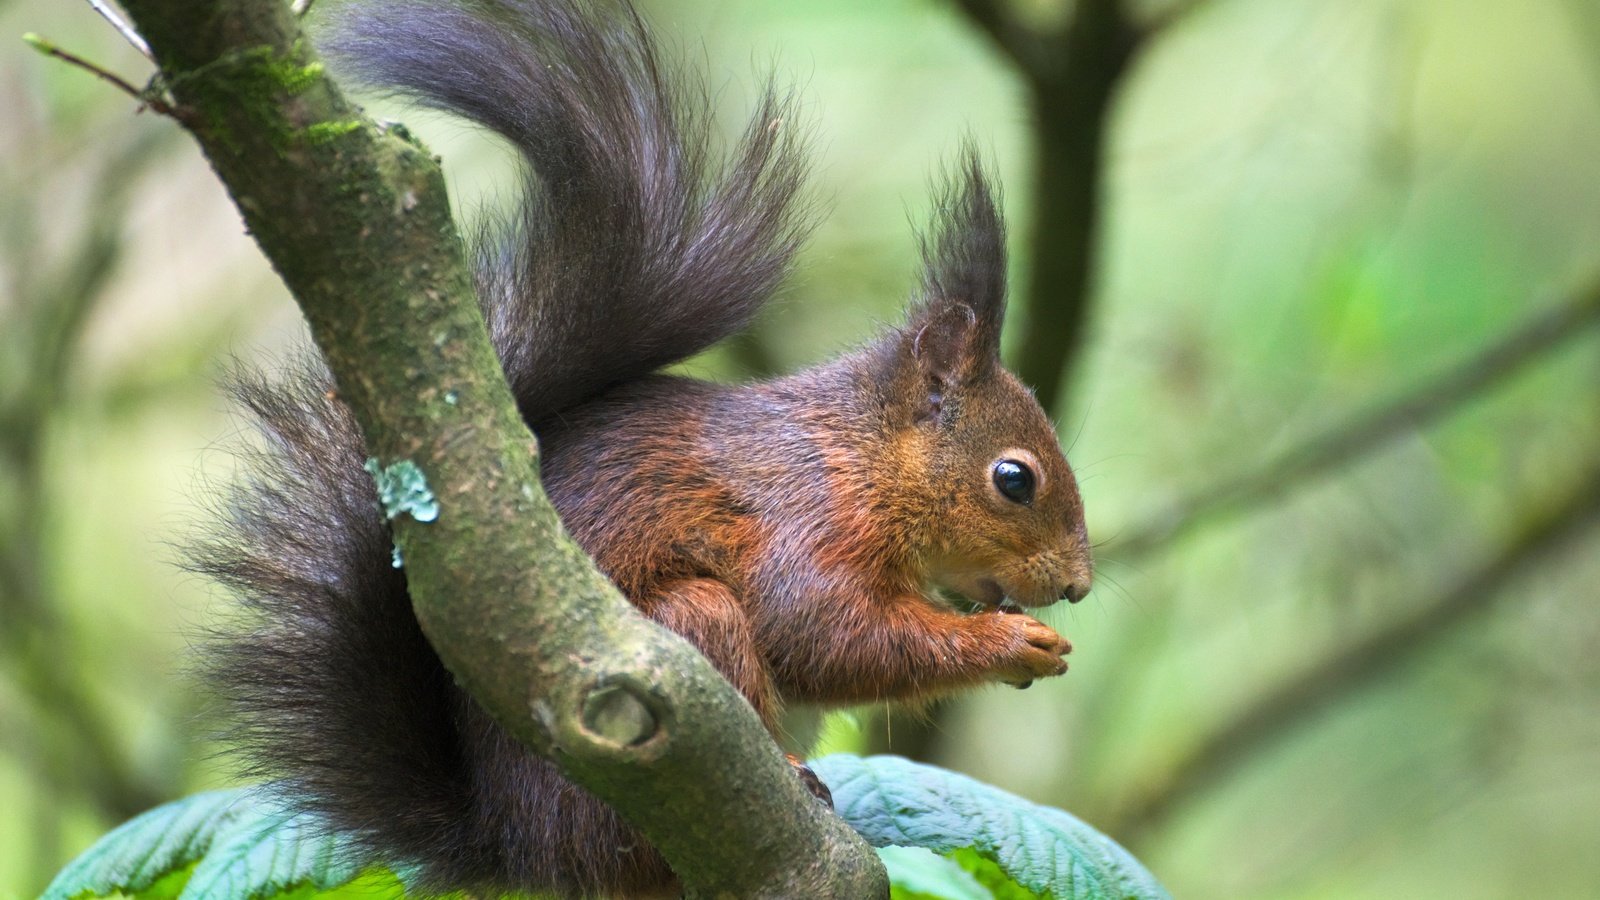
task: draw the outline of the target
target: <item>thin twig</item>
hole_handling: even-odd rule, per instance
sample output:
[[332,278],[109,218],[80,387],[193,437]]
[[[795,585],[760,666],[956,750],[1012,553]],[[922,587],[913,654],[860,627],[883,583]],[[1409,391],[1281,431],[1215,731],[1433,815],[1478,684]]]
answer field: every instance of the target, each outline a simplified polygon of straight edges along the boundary
[[49,40],[31,32],[23,35],[23,40],[40,52],[84,70],[109,83],[138,101],[142,109],[146,107],[158,113],[180,121],[185,118],[177,108],[163,100],[152,91],[139,89],[126,80],[94,63],[61,48]]
[[1600,286],[1600,282],[1562,303],[1533,315],[1525,323],[1454,367],[1382,405],[1325,432],[1274,459],[1199,490],[1113,543],[1106,554],[1126,562],[1158,551],[1201,526],[1245,514],[1375,450],[1399,436],[1425,426],[1477,397],[1585,333],[1589,327],[1600,324]]
[[1263,747],[1278,740],[1346,698],[1373,685],[1445,638],[1465,620],[1489,610],[1515,578],[1553,557],[1600,521],[1600,472],[1591,472],[1559,507],[1536,518],[1505,543],[1500,553],[1480,568],[1464,574],[1429,601],[1354,642],[1335,649],[1260,696],[1192,746],[1163,776],[1138,782],[1151,785],[1105,824],[1108,832],[1131,844],[1169,817],[1177,806],[1233,773]]
[[89,5],[112,25],[124,38],[131,45],[147,58],[153,62],[154,58],[148,45],[137,31],[117,14],[104,0],[88,0]]

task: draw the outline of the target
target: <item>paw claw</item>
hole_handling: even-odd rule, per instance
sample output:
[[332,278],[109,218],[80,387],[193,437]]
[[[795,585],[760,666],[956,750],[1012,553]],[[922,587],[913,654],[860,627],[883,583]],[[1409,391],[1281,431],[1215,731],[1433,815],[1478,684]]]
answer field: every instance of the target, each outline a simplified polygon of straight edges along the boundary
[[834,809],[832,794],[829,788],[801,758],[794,754],[784,754],[787,760],[795,770],[796,775],[817,800],[827,806],[830,810]]
[[1020,688],[1025,688],[1038,678],[1057,676],[1067,671],[1067,662],[1061,658],[1072,651],[1071,642],[1043,623],[1026,615],[1006,618],[1013,628],[1013,640],[1020,644],[1000,665],[1001,680]]

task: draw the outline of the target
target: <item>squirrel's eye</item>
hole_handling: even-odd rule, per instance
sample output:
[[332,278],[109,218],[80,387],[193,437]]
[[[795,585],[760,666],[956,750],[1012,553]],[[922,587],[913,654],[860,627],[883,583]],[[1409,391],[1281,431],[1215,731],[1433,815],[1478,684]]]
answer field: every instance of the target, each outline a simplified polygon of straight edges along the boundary
[[1025,505],[1030,504],[1034,497],[1036,480],[1033,471],[1024,463],[1011,459],[1002,459],[994,464],[992,472],[995,486],[1001,495],[1014,502]]

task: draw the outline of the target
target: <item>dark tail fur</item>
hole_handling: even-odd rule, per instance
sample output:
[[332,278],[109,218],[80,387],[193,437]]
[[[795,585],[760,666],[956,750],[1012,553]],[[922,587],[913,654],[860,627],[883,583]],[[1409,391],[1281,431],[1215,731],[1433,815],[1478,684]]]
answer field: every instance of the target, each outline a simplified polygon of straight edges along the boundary
[[703,86],[687,88],[667,70],[633,8],[606,3],[597,11],[559,0],[489,0],[468,5],[423,5],[365,0],[336,26],[325,49],[356,79],[477,121],[510,140],[527,163],[521,201],[511,215],[492,221],[477,234],[479,289],[513,390],[530,422],[698,351],[742,330],[780,282],[807,227],[797,208],[806,165],[791,102],[767,89],[737,150],[723,161],[710,151],[709,101]]
[[[685,91],[667,75],[637,15],[625,4],[591,12],[565,0],[498,0],[427,7],[389,0],[359,0],[330,39],[331,56],[363,80],[479,121],[512,141],[528,164],[517,210],[482,227],[471,246],[491,334],[524,415],[534,424],[615,385],[692,354],[743,328],[777,286],[806,227],[797,207],[804,166],[788,102],[767,91],[741,143],[725,158],[712,152],[704,90]],[[614,817],[508,739],[454,686],[418,629],[364,463],[361,432],[331,393],[321,361],[309,357],[276,382],[250,373],[235,379],[235,395],[258,419],[267,445],[248,459],[248,477],[234,489],[216,537],[195,548],[189,565],[237,591],[250,615],[216,641],[206,658],[213,682],[238,715],[241,751],[256,773],[288,780],[288,798],[358,836],[383,859],[422,861],[430,885],[536,886],[581,894],[657,884],[665,872],[652,850],[638,847]]]

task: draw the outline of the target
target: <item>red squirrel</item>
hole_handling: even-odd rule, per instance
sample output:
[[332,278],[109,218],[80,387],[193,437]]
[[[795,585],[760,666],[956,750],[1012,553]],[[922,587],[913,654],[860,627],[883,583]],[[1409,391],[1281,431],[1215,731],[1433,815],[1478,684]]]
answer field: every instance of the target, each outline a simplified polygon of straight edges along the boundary
[[[1004,230],[993,187],[970,148],[939,195],[919,290],[903,325],[827,364],[766,382],[732,386],[655,373],[743,329],[779,285],[808,226],[803,190],[805,159],[790,100],[768,89],[742,139],[724,155],[709,150],[706,91],[684,84],[661,60],[639,16],[626,4],[501,0],[436,4],[355,0],[323,36],[324,48],[346,77],[473,119],[509,140],[526,165],[514,212],[488,221],[470,240],[485,316],[520,409],[543,445],[542,479],[568,530],[642,613],[689,639],[730,680],[775,734],[783,708],[923,700],[989,682],[1020,684],[1066,671],[1067,640],[1017,608],[1080,599],[1091,585],[1091,558],[1077,485],[1044,410],[997,358],[1005,303]],[[309,355],[277,379],[245,373],[234,387],[266,436],[213,539],[194,549],[191,565],[236,589],[248,613],[222,632],[206,654],[209,677],[237,715],[237,741],[252,771],[281,780],[282,794],[434,889],[545,890],[562,896],[637,895],[670,889],[673,877],[660,855],[613,812],[513,740],[454,684],[418,628],[370,477],[362,438],[321,363]],[[972,601],[966,613],[941,598],[947,592]]]

